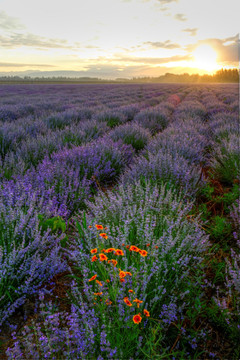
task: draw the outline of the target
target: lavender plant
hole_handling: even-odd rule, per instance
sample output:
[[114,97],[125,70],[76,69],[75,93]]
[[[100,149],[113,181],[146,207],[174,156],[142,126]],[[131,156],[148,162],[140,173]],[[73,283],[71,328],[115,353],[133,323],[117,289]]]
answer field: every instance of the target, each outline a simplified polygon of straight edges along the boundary
[[169,110],[164,107],[161,108],[157,107],[152,107],[154,108],[150,108],[142,110],[136,115],[134,119],[138,124],[147,129],[153,134],[157,132],[161,131],[167,127],[168,122],[168,118],[170,114]]
[[114,141],[122,140],[123,143],[131,145],[136,151],[139,151],[143,149],[150,140],[151,138],[151,133],[147,130],[135,123],[129,123],[117,127],[114,129],[109,133],[109,137]]
[[144,180],[149,180],[153,183],[164,183],[171,187],[175,187],[188,193],[189,196],[193,196],[205,183],[201,173],[200,168],[190,164],[178,151],[172,152],[171,150],[165,149],[165,151],[160,151],[156,154],[148,153],[139,157],[121,177],[121,182],[126,184],[133,183],[137,180],[146,181]]
[[66,264],[60,259],[60,248],[59,243],[60,239],[52,235],[48,231],[42,234],[39,226],[38,215],[36,211],[36,201],[33,196],[32,201],[21,207],[22,201],[20,197],[20,204],[16,203],[14,199],[15,194],[10,194],[9,198],[6,198],[6,191],[1,189],[0,206],[0,216],[1,220],[0,227],[0,325],[2,325],[11,314],[21,305],[22,305],[28,296],[36,293],[38,287],[44,282],[48,281],[56,274],[66,269]]
[[[154,329],[159,318],[161,325],[161,342],[166,345],[167,339],[166,335],[171,323],[183,319],[193,297],[198,298],[201,304],[202,291],[196,291],[197,288],[201,289],[203,260],[204,254],[209,246],[208,237],[201,228],[197,218],[195,222],[188,221],[188,215],[192,207],[192,203],[182,204],[182,196],[172,190],[168,190],[164,187],[154,187],[148,183],[144,189],[138,182],[127,186],[120,185],[116,192],[100,193],[95,199],[94,203],[87,202],[91,214],[78,223],[79,233],[73,254],[77,266],[84,275],[82,291],[80,283],[74,285],[72,291],[75,307],[81,302],[79,295],[83,292],[87,298],[88,305],[94,308],[100,320],[109,330],[108,339],[112,345],[117,344],[117,354],[121,357],[118,349],[123,349],[121,342],[122,338],[126,343],[124,350],[126,359],[130,356],[128,350],[130,346],[135,351],[130,354],[136,356],[141,353],[137,340],[139,336],[148,339],[150,323]],[[134,317],[138,312],[147,316],[142,331],[134,325]],[[129,333],[134,328],[134,335]],[[150,351],[143,347],[144,351]]]
[[223,139],[220,144],[216,148],[214,153],[214,157],[212,160],[212,166],[218,178],[224,183],[232,185],[234,180],[240,177],[240,164],[239,159],[240,153],[239,142],[239,138],[238,134],[233,133],[229,133],[228,139]]
[[126,122],[128,120],[126,115],[125,117],[122,112],[111,110],[107,110],[109,111],[104,111],[97,114],[96,113],[95,119],[99,122],[106,122],[108,127],[112,128]]
[[[63,312],[58,312],[53,306],[51,302],[47,303],[44,300],[44,294],[40,292],[40,312],[38,321],[32,321],[31,326],[25,326],[21,333],[22,341],[16,341],[12,347],[7,349],[6,354],[9,360],[24,358],[22,357],[37,359],[73,359],[106,358],[110,359],[115,358],[116,348],[111,349],[106,338],[106,331],[103,327],[99,329],[99,320],[93,310],[87,307],[82,301],[77,308],[72,304],[71,313]],[[12,333],[13,339],[16,340],[16,334]]]

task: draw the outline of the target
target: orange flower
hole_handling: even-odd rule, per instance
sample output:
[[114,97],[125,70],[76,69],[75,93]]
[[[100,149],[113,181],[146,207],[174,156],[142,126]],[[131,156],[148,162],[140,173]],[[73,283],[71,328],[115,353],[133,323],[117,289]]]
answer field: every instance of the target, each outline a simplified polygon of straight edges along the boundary
[[144,311],[143,311],[146,317],[150,317],[150,314],[145,308]]
[[97,225],[96,223],[95,228],[96,226],[97,230],[102,230],[103,228],[103,226],[101,225]]
[[129,272],[126,272],[126,275],[132,276],[133,275]]
[[124,242],[123,244],[122,242],[121,246],[125,246]]
[[100,286],[104,286],[103,285],[100,281],[96,280],[96,284],[97,282]]
[[107,230],[107,227],[105,227],[105,230]]
[[113,302],[107,299],[106,301],[106,305],[111,305],[112,303]]
[[108,283],[110,283],[110,280],[108,279],[105,281]]
[[92,228],[91,224],[90,226],[89,224],[89,228]]
[[97,248],[93,248],[95,249],[90,250],[91,255],[92,254],[96,254],[97,252]]
[[98,235],[104,238],[107,239],[108,237],[106,233],[101,233]]
[[102,261],[107,261],[108,257],[107,259],[107,256],[103,254],[99,254],[99,260]]
[[130,302],[128,297],[126,297],[125,296],[124,301],[126,304],[126,305],[131,306],[132,306],[132,303]]
[[137,303],[137,306],[139,309],[140,303],[144,302],[136,298],[136,299],[132,301]]
[[155,246],[156,249],[158,249],[158,246]]
[[150,243],[146,244],[147,247],[151,246],[150,245]]
[[141,318],[140,314],[135,315],[133,317],[133,321],[135,324],[139,324],[142,320],[142,316]]
[[126,247],[128,250],[130,246],[128,245]]
[[98,292],[93,294],[96,296],[100,296],[104,293],[100,292]]
[[137,247],[132,245],[131,247],[130,245],[129,251],[133,251],[138,252],[141,250]]
[[121,278],[120,281],[121,283],[125,282],[125,279]]
[[118,249],[115,251],[115,255],[119,255],[124,256],[124,252],[120,249]]
[[116,248],[109,248],[108,249],[107,248],[105,252],[107,253],[110,253],[116,250],[114,249]]
[[130,293],[134,293],[135,292],[131,289],[127,291]]
[[124,278],[126,276],[126,272],[122,271],[119,272],[119,277],[122,278]]
[[94,255],[91,260],[93,262],[94,262],[98,259],[96,255]]
[[88,280],[89,282],[95,280],[97,276],[98,275],[95,275],[93,276]]
[[146,257],[148,253],[146,250],[140,250],[139,252],[141,256]]
[[108,259],[108,263],[112,263],[115,267],[117,265],[117,261],[113,259],[109,260]]

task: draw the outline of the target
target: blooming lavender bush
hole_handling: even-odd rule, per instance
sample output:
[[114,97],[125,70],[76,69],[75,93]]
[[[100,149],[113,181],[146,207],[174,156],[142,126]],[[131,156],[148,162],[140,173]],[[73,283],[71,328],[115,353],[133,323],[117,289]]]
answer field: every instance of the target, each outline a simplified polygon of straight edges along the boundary
[[174,114],[174,117],[179,120],[182,119],[191,118],[195,118],[196,116],[202,118],[205,116],[206,112],[206,110],[202,104],[198,101],[188,101],[184,100],[186,101],[181,102],[177,107]]
[[108,132],[109,128],[106,123],[102,122],[103,123],[99,123],[95,120],[87,120],[83,121],[83,119],[80,124],[73,124],[70,126],[65,127],[60,133],[59,131],[59,136],[63,139],[63,143],[71,147],[74,145],[77,146],[81,145],[105,135]]
[[[147,338],[149,334],[148,330],[151,322],[155,319],[161,319],[161,335],[163,343],[167,340],[167,331],[171,323],[184,318],[184,313],[190,305],[191,298],[195,296],[202,298],[203,294],[201,289],[203,256],[209,245],[207,236],[198,224],[199,218],[193,222],[189,221],[188,216],[193,204],[182,204],[182,196],[171,190],[167,190],[164,186],[160,188],[147,183],[145,189],[138,183],[126,186],[121,185],[116,192],[100,193],[95,199],[94,203],[88,201],[88,207],[91,213],[85,220],[78,223],[79,234],[73,254],[78,268],[84,274],[83,283],[83,290],[77,289],[80,285],[75,284],[72,290],[75,306],[81,303],[81,296],[82,291],[87,298],[88,305],[93,308],[99,319],[109,330],[108,337],[112,347],[119,342],[118,351],[121,347],[118,337],[123,337],[128,344],[124,349],[126,358],[131,355],[136,357],[140,350],[137,341],[139,335]],[[134,317],[137,312],[147,315],[142,332],[134,325],[134,333],[130,336],[129,331],[133,328]],[[135,352],[126,352],[131,347]],[[148,311],[151,315],[148,321]]]
[[61,260],[59,251],[60,249],[59,243],[60,239],[50,234],[49,231],[42,233],[39,227],[38,214],[36,210],[36,201],[33,197],[29,203],[24,204],[20,196],[19,203],[14,200],[15,194],[9,193],[8,199],[6,191],[1,189],[0,204],[0,216],[1,220],[0,227],[0,326],[14,312],[16,308],[23,304],[26,299],[29,295],[34,294],[39,286],[50,279],[56,274],[66,269],[66,264]]
[[121,177],[121,182],[125,184],[133,183],[137,180],[146,181],[144,180],[149,180],[154,183],[164,183],[171,187],[175,187],[182,190],[192,197],[204,184],[204,180],[201,173],[200,168],[190,164],[178,151],[173,152],[172,150],[165,149],[155,154],[149,152],[144,155],[139,157],[134,163]]
[[151,138],[151,133],[147,130],[135,123],[129,123],[117,127],[114,129],[109,133],[109,137],[114,141],[123,140],[121,141],[125,144],[133,145],[131,146],[137,151],[142,150],[150,140]]
[[99,113],[95,115],[95,119],[99,122],[106,122],[109,127],[112,128],[126,122],[128,120],[126,116],[121,112],[113,110],[107,110],[109,111],[104,111]]
[[240,164],[239,159],[240,155],[239,138],[238,134],[233,133],[229,133],[228,139],[223,139],[220,144],[216,148],[214,153],[214,157],[212,160],[212,166],[218,177],[224,183],[232,185],[233,181],[238,178],[239,178],[240,174]]
[[[12,347],[7,349],[6,354],[9,360],[18,359],[25,357],[30,357],[37,360],[43,359],[82,359],[99,358],[115,358],[116,349],[111,349],[106,338],[106,331],[103,327],[98,329],[99,321],[93,309],[87,308],[83,301],[76,307],[72,305],[71,313],[63,312],[58,312],[53,306],[51,302],[47,303],[44,302],[44,295],[40,292],[40,312],[39,317],[41,321],[32,321],[30,326],[25,326],[21,333],[22,338],[21,342],[17,341]],[[13,339],[16,340],[16,334],[12,333]],[[99,334],[96,332],[99,330]]]
[[88,112],[75,109],[70,109],[63,112],[50,115],[45,119],[44,120],[46,124],[49,128],[54,130],[57,129],[62,129],[65,127],[74,123],[79,123],[79,121],[83,120],[90,119],[92,115],[92,113],[89,108]]
[[52,155],[50,160],[47,156],[40,165],[34,170],[29,170],[24,177],[25,181],[30,183],[35,190],[39,190],[47,200],[48,198],[55,202],[56,201],[62,206],[67,207],[70,213],[76,209],[82,207],[86,198],[92,196],[93,192],[99,184],[107,183],[109,184],[113,181],[118,178],[123,169],[131,162],[133,155],[133,148],[129,145],[116,143],[105,137],[101,141],[90,143],[84,146],[76,147],[69,149],[66,148]]
[[168,122],[168,118],[170,114],[169,110],[167,108],[163,107],[162,108],[158,107],[152,107],[154,108],[150,108],[142,110],[136,115],[134,119],[138,124],[147,129],[153,134],[157,132],[161,131],[167,127]]
[[183,121],[179,121],[172,124],[163,132],[154,137],[152,141],[148,144],[146,149],[146,153],[156,154],[161,151],[162,152],[170,151],[173,154],[178,154],[182,156],[186,159],[191,163],[199,164],[200,162],[205,160],[205,156],[204,149],[210,145],[210,140],[206,137],[207,130],[206,125],[197,121],[200,119],[193,119],[195,120]]

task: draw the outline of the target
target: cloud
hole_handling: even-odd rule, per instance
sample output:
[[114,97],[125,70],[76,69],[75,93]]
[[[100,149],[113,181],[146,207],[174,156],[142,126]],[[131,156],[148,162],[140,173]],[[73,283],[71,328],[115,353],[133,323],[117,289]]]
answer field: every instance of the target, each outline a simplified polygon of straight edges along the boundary
[[198,30],[198,28],[188,28],[184,29],[181,31],[188,32],[190,36],[196,36],[196,34]]
[[0,67],[55,67],[55,65],[43,64],[32,64],[16,63],[10,63],[0,62]]
[[8,31],[9,30],[18,30],[26,28],[23,26],[18,19],[14,17],[12,17],[8,15],[3,11],[0,11],[0,28]]
[[180,13],[177,14],[173,17],[177,20],[182,21],[186,21],[187,19],[185,15]]
[[10,48],[22,47],[23,46],[47,49],[48,48],[74,48],[68,44],[67,40],[59,39],[52,39],[43,37],[29,33],[27,34],[13,33],[13,34],[6,36],[0,36],[0,45],[1,47]]
[[140,63],[148,65],[156,65],[165,64],[169,62],[174,62],[186,60],[190,60],[192,57],[192,55],[187,55],[189,54],[185,55],[179,55],[168,57],[161,58],[143,57],[123,57],[115,58],[114,61],[122,62],[127,63]]
[[167,40],[163,42],[152,42],[150,41],[143,43],[149,45],[155,48],[160,48],[173,49],[182,47],[180,45],[176,43],[172,43],[170,40]]
[[239,60],[239,53],[238,55],[239,47],[239,36],[237,35],[235,36],[229,37],[224,39],[212,38],[207,39],[198,41],[196,44],[193,44],[189,45],[184,49],[191,53],[192,52],[199,46],[205,44],[210,45],[217,53],[217,61],[224,64],[225,63],[230,65],[231,64],[235,64],[236,62],[236,67]]
[[178,0],[157,0],[160,4],[165,5],[166,5],[172,2],[178,2]]

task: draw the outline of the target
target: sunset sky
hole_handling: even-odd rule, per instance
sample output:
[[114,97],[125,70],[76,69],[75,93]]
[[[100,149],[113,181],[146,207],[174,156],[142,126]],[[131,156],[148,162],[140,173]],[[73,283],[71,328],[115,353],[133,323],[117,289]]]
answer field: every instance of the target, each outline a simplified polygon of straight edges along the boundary
[[213,73],[222,67],[226,68],[239,67],[238,57],[239,35],[239,5],[237,0],[220,1],[215,0],[62,0],[0,0],[0,75],[20,74],[26,71],[42,71],[46,74],[53,75],[61,75],[63,71],[77,71],[77,76],[91,76],[105,78],[128,78],[142,76],[158,76],[167,72],[176,73]]

